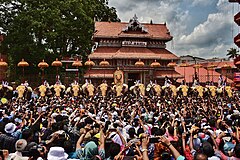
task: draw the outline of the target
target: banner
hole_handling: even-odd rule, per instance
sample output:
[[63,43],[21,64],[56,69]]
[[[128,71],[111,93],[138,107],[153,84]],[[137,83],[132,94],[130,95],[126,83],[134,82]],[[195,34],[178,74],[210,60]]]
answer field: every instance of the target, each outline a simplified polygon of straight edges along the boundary
[[234,82],[240,82],[240,72],[235,72],[234,75]]

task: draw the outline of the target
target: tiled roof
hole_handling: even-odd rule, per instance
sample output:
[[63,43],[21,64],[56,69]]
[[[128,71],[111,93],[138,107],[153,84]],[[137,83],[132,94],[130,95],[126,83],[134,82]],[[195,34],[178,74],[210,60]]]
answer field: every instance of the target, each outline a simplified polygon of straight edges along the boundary
[[113,57],[119,49],[120,48],[108,47],[99,47],[93,52],[95,53],[90,54],[88,57],[92,59],[112,59]]
[[101,69],[90,69],[92,70],[87,70],[87,71],[84,75],[85,78],[88,78],[90,76],[92,78],[105,78],[103,77],[108,78],[113,78],[113,74],[115,70],[103,69],[99,70]]
[[169,77],[169,78],[173,77],[174,78],[182,78],[183,76],[174,70],[175,71],[161,70],[163,71],[158,71],[154,74],[156,77],[157,78],[165,78],[165,76]]
[[121,22],[96,22],[95,25],[95,32],[94,37],[107,37],[112,38],[125,37],[148,38],[163,40],[167,40],[167,41],[172,39],[172,36],[170,35],[168,30],[165,24],[148,24],[142,23],[147,30],[149,32],[145,33],[141,33],[123,32],[123,30],[127,25],[129,23]]
[[219,69],[226,64],[232,67],[232,68],[236,68],[236,66],[235,66],[233,61],[224,61],[222,62],[211,62],[201,63],[203,66],[205,68],[210,65],[215,65],[217,69],[218,68]]
[[107,74],[95,73],[97,74],[92,74],[88,75],[90,74],[86,74],[85,73],[84,78],[113,78],[113,74]]
[[166,49],[150,49],[146,48],[128,47],[115,48],[105,47],[99,47],[95,52],[90,55],[89,54],[89,58],[94,59],[133,59],[164,59],[168,60],[175,59],[179,59],[178,57]]
[[[196,71],[196,72],[200,74],[199,75],[200,83],[204,83],[208,81],[208,77],[210,81],[214,80],[214,83],[217,83],[218,81],[218,79],[220,75],[219,73],[213,70],[209,70],[209,72],[207,69],[203,68],[199,68],[199,73],[197,68]],[[180,73],[184,78],[184,71],[185,73],[185,78],[187,83],[191,83],[193,82],[193,78],[192,80],[195,70],[193,66],[189,66],[187,67],[175,67],[175,70]],[[230,83],[234,82],[230,79],[228,79],[226,80]],[[225,76],[223,76],[223,79],[225,79]],[[181,80],[178,81],[181,82]],[[184,70],[185,68],[185,72]]]
[[[90,73],[91,74],[95,74],[98,73],[96,74],[100,73],[111,74],[113,74],[115,70],[109,69],[96,69],[92,68],[94,69],[88,70],[87,69],[86,74]],[[106,66],[106,68],[107,68],[107,67]]]

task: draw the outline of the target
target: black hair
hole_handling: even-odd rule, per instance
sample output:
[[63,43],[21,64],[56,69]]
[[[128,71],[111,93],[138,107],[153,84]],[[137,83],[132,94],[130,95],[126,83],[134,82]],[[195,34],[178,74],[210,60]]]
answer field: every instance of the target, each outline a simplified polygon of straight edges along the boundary
[[212,146],[209,142],[205,141],[206,142],[202,142],[206,144],[203,144],[202,150],[204,154],[205,154],[209,157],[215,156],[214,155],[214,151]]
[[222,121],[220,121],[219,125],[219,129],[222,129],[220,130],[225,131],[226,129],[226,127],[224,126]]
[[45,119],[42,123],[43,127],[47,128],[48,124],[48,121],[46,120]]
[[236,157],[239,158],[240,158],[240,144],[237,144],[234,149]]
[[85,125],[90,124],[94,123],[93,122],[93,120],[89,117],[88,116],[85,120]]
[[0,122],[0,132],[4,133],[5,123],[4,122]]
[[172,135],[174,134],[174,127],[170,126],[168,129],[169,134]]
[[111,143],[106,143],[105,146],[105,157],[108,158],[110,157],[110,159],[114,159],[115,156],[119,153],[121,148],[119,144],[118,143],[110,142]]
[[63,116],[61,115],[57,115],[55,118],[56,122],[59,122],[63,120]]
[[73,146],[71,141],[70,140],[66,140],[65,142],[64,140],[64,145],[63,146],[65,147],[63,147],[66,153],[69,153],[73,151]]
[[210,127],[215,127],[216,125],[215,121],[216,123],[215,119],[210,119],[209,122]]
[[26,139],[30,138],[33,134],[33,133],[31,129],[26,129],[22,131],[22,139],[28,140]]
[[135,129],[133,128],[129,128],[128,133],[130,138],[134,138],[134,136],[136,133],[135,134]]
[[139,128],[137,131],[137,136],[138,136],[143,133],[144,133],[144,129],[143,128]]
[[92,157],[91,160],[100,160],[101,158],[97,155],[96,155]]
[[151,132],[152,135],[156,135],[156,132],[158,132],[159,128],[155,127],[152,127]]

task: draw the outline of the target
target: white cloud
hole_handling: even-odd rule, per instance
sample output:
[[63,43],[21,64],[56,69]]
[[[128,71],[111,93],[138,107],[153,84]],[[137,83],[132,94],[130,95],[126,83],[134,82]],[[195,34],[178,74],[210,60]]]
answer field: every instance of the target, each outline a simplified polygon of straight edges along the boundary
[[206,21],[196,26],[190,34],[186,34],[179,36],[179,38],[176,44],[176,48],[175,51],[180,55],[189,54],[197,56],[205,57],[209,58],[210,57],[225,57],[226,55],[226,50],[233,46],[232,41],[231,32],[232,28],[233,18],[229,11],[231,8],[230,4],[225,2],[228,0],[219,0],[216,7],[218,12],[214,13],[210,13]]
[[207,21],[195,27],[192,33],[188,35],[183,35],[180,39],[180,43],[185,44],[198,46],[199,45],[204,45],[207,43],[211,44],[218,40],[220,39],[224,40],[224,39],[227,35],[225,34],[230,34],[231,32],[231,15],[226,15],[222,13],[216,13],[212,14],[209,14]]
[[202,6],[206,6],[211,4],[215,1],[211,0],[193,0],[192,2],[192,6],[197,6],[201,5]]
[[[192,55],[206,57],[214,57],[219,56],[225,57],[227,49],[232,46],[231,28],[233,23],[233,16],[231,10],[232,4],[228,2],[228,0],[159,0],[114,0],[110,0],[109,3],[112,6],[116,7],[119,16],[122,21],[128,21],[135,13],[139,18],[139,22],[148,22],[152,19],[154,23],[161,23],[166,22],[169,29],[174,38],[173,42],[167,43],[167,48],[171,50],[176,54],[180,56],[181,55],[191,54]],[[209,15],[206,17],[193,17],[193,15],[198,15],[195,10],[197,6],[199,11],[200,9]],[[200,19],[200,24],[198,23],[193,27],[192,19]],[[209,7],[210,4],[213,8]]]
[[228,49],[232,47],[232,45],[231,44],[227,45],[229,44],[219,44],[221,45],[217,45],[213,50],[213,53],[224,55],[228,54],[227,53],[226,47]]
[[218,0],[217,7],[222,7],[230,2],[227,1],[229,0]]
[[217,5],[216,6],[218,10],[229,14],[232,13],[232,6],[236,5],[237,6],[239,5],[236,3],[237,4],[233,3],[229,3],[228,0],[218,0]]
[[138,17],[140,22],[150,22],[150,20],[153,20],[153,23],[162,23],[166,22],[168,27],[169,28],[171,33],[185,33],[189,19],[189,14],[188,10],[181,9],[180,4],[185,0],[161,0],[163,1],[155,0],[130,0],[132,1],[126,0],[110,0],[109,3],[112,6],[116,6],[117,12],[119,16],[122,21],[129,21],[129,19],[133,17],[134,14],[137,14]]

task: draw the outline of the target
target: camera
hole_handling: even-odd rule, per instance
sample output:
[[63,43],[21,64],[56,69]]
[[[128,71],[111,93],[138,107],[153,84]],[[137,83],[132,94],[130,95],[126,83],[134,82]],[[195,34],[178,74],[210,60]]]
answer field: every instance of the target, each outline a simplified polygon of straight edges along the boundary
[[112,132],[116,132],[116,128],[110,128],[109,131]]
[[42,152],[44,152],[44,150],[43,146],[40,145],[36,145],[34,146],[29,150],[36,150]]
[[160,138],[158,137],[152,137],[149,139],[149,143],[159,143],[160,142]]
[[40,152],[44,152],[44,148],[40,145],[33,145],[35,146],[31,147],[29,151],[24,151],[22,152],[22,156],[27,157],[40,157]]

